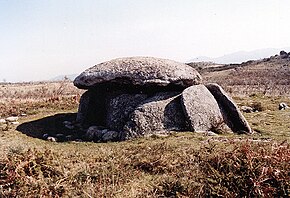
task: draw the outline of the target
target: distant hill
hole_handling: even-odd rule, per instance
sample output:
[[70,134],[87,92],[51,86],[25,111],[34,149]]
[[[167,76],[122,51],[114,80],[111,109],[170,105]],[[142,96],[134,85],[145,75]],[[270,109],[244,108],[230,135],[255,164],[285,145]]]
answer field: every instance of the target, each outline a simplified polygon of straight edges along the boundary
[[268,57],[269,57],[272,55],[279,54],[279,52],[283,50],[288,51],[290,51],[290,47],[281,49],[272,48],[262,49],[251,51],[241,51],[229,54],[227,54],[223,56],[214,58],[203,56],[197,57],[188,61],[189,62],[211,62],[219,64],[220,64],[241,63],[250,60],[255,60],[262,59]]
[[244,62],[240,64],[221,64],[197,63],[193,62],[187,64],[195,68],[200,72],[203,77],[204,83],[210,82],[214,82],[223,86],[227,91],[232,92],[239,93],[243,92],[243,94],[247,93],[262,93],[272,95],[277,95],[286,94],[290,95],[290,53],[283,51],[278,55],[270,56],[270,57],[258,60],[251,60]]

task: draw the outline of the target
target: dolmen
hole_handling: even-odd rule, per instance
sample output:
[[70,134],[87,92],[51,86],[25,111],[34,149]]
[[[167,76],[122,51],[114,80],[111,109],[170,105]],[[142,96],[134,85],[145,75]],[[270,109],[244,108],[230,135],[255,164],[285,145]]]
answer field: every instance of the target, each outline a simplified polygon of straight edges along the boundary
[[252,133],[251,129],[235,103],[219,85],[213,83],[207,84],[202,84],[202,77],[195,69],[185,64],[171,60],[149,57],[130,57],[126,58],[120,58],[98,64],[86,70],[74,79],[74,85],[79,88],[88,90],[81,97],[76,120],[83,130],[84,136],[87,140],[96,142],[119,141],[150,135],[164,134],[174,131],[210,132],[217,133],[236,133],[240,134],[245,133],[249,134]]

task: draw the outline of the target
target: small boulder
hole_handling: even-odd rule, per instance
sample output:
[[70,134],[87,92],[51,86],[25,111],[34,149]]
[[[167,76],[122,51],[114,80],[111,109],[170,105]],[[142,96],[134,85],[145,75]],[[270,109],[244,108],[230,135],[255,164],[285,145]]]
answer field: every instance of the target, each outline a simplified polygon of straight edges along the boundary
[[66,138],[67,141],[72,141],[73,140],[73,136],[71,135],[67,135]]
[[281,103],[280,103],[278,107],[280,111],[281,110],[287,110],[285,109],[289,108],[287,104],[283,102]]
[[43,134],[42,138],[45,140],[47,140],[47,139],[49,136],[49,134]]
[[0,119],[0,125],[3,124],[7,123],[6,122],[6,120],[4,119]]
[[284,51],[280,51],[280,56],[282,59],[287,58],[288,58],[288,53]]
[[15,121],[10,123],[13,125],[16,125],[21,124],[17,121]]
[[66,141],[66,136],[63,134],[56,134],[56,139],[60,142],[62,142]]
[[83,140],[81,139],[75,139],[74,142],[78,143],[79,142],[83,142]]
[[219,135],[211,131],[209,131],[205,133],[207,137],[208,136],[217,136]]
[[63,121],[63,124],[66,125],[71,125],[73,123],[69,121]]
[[240,109],[241,111],[246,113],[250,113],[254,112],[254,109],[252,107],[246,106],[241,106]]
[[91,141],[98,142],[102,141],[102,138],[103,134],[108,130],[101,128],[103,127],[96,126],[92,126],[90,127],[89,127],[85,135],[86,140]]
[[11,122],[15,122],[19,119],[18,118],[17,116],[10,116],[12,117],[8,117],[7,116],[6,121]]
[[118,141],[119,139],[119,132],[113,131],[107,131],[103,134],[102,138],[102,142],[107,142]]
[[47,136],[47,141],[53,142],[57,142],[57,139],[54,137],[49,136],[48,138]]
[[66,128],[70,130],[74,129],[75,127],[72,125],[67,125],[69,124],[65,125],[65,129]]

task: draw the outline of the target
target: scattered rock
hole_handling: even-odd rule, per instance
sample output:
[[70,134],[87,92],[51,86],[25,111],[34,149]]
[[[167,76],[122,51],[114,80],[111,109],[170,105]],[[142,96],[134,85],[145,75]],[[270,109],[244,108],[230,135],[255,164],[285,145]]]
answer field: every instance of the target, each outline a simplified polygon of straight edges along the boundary
[[71,135],[67,135],[66,138],[67,141],[72,141],[73,140],[73,136]]
[[1,125],[1,130],[4,131],[8,131],[9,129],[9,127],[7,123],[5,123]]
[[5,124],[6,122],[6,120],[4,119],[0,119],[0,124]]
[[204,134],[204,135],[209,136],[217,136],[219,135],[211,131],[206,131]]
[[49,136],[49,134],[43,134],[42,138],[45,140],[47,140],[47,139]]
[[108,130],[101,128],[103,127],[96,126],[93,126],[89,127],[85,135],[86,140],[90,141],[99,142],[102,140],[102,137],[104,133],[108,131]]
[[47,136],[47,140],[53,142],[57,142],[57,139],[54,137],[49,136],[48,138]]
[[63,121],[63,124],[66,125],[71,125],[73,123],[69,121]]
[[119,133],[115,131],[108,131],[104,133],[102,137],[102,141],[105,142],[114,141],[118,141],[119,139]]
[[115,131],[111,131],[107,129],[102,129],[102,127],[96,126],[91,126],[87,131],[85,135],[85,137],[87,141],[102,142],[116,141],[120,140],[120,132]]
[[23,113],[21,113],[20,116],[25,117],[23,116],[27,116],[27,114]]
[[70,125],[66,124],[65,127],[66,128],[71,130],[75,128],[73,125]]
[[250,113],[254,112],[254,109],[252,107],[246,106],[241,106],[240,109],[241,111],[246,113]]
[[21,124],[17,121],[13,122],[11,122],[12,125],[16,125]]
[[56,134],[56,139],[61,142],[67,141],[66,140],[66,136],[63,134]]
[[19,119],[18,118],[17,116],[10,116],[12,117],[8,117],[7,116],[6,121],[11,122],[15,122]]
[[97,130],[99,130],[97,126],[92,126],[90,127],[89,127],[85,135],[86,140],[91,141],[95,140],[94,139],[95,134]]
[[289,108],[287,104],[283,102],[281,103],[280,103],[278,107],[280,111],[281,110],[287,110],[285,109]]
[[282,59],[287,58],[288,58],[288,53],[284,51],[280,51],[280,56]]

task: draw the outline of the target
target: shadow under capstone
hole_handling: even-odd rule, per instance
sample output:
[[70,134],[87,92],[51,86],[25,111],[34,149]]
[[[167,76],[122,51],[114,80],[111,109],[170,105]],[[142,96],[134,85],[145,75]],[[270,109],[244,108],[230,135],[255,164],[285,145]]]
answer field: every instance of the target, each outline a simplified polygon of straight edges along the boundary
[[[59,134],[63,134],[63,138],[58,138],[61,142],[73,140],[82,139],[83,132],[78,129],[79,128],[72,129],[66,128],[64,122],[67,121],[72,123],[75,121],[76,117],[76,113],[61,113],[63,114],[58,114],[51,116],[46,117],[36,120],[27,122],[19,125],[16,129],[18,131],[31,137],[42,139],[45,139],[44,136],[46,134],[51,137],[56,137],[58,133]],[[68,138],[65,137],[70,137]]]

